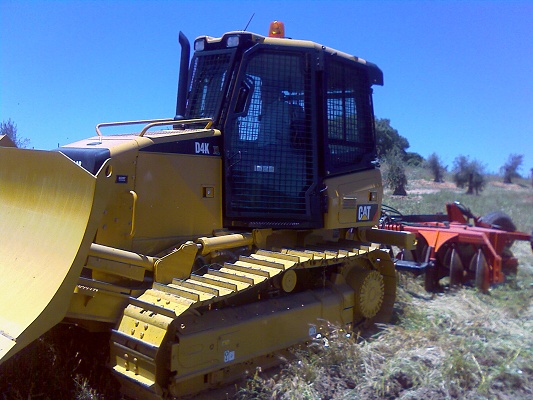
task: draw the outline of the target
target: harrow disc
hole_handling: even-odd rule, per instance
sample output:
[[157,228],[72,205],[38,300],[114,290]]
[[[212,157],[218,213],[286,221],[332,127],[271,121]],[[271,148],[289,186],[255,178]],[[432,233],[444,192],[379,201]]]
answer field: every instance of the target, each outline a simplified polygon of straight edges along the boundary
[[475,262],[475,285],[480,291],[485,292],[489,291],[490,281],[490,273],[488,264],[482,250],[480,248],[477,253],[473,257],[471,263],[472,267]]
[[463,281],[464,272],[464,268],[458,251],[456,248],[452,248],[449,260],[449,267],[450,287],[462,285]]

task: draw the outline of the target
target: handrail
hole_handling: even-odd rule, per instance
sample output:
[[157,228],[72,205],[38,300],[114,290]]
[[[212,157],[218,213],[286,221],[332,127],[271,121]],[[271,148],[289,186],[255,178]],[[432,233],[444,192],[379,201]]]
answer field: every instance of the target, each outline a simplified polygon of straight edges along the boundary
[[100,123],[96,125],[96,132],[99,137],[103,136],[99,128],[115,126],[121,126],[141,124],[148,124],[142,130],[138,135],[143,137],[147,130],[155,126],[168,125],[172,124],[173,125],[179,124],[182,125],[187,125],[197,123],[207,123],[204,129],[208,129],[212,126],[213,122],[211,118],[204,118],[184,120],[176,120],[167,118],[167,119],[140,120],[132,121],[114,122],[110,122]]
[[138,196],[136,192],[132,190],[128,191],[132,196],[133,203],[132,204],[132,215],[131,228],[129,236],[133,237],[135,233],[135,229],[136,203],[137,205]]
[[[209,129],[212,125],[213,123],[212,119],[208,118],[205,118],[201,119],[179,120],[176,121],[174,120],[173,124],[188,125],[188,124],[199,123],[206,123],[206,125],[203,129]],[[149,129],[155,126],[166,125],[167,123],[160,121],[162,122],[154,122],[149,124],[145,126],[141,132],[139,134],[142,138],[147,131]]]

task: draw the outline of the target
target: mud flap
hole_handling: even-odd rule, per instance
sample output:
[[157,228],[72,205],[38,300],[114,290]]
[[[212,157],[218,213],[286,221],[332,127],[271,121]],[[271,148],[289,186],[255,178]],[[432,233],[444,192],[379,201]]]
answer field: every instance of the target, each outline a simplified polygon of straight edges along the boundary
[[61,153],[10,148],[0,148],[0,364],[61,321],[66,313],[75,287],[94,237],[106,203],[109,181],[107,174],[109,159],[102,167],[97,177],[76,164]]

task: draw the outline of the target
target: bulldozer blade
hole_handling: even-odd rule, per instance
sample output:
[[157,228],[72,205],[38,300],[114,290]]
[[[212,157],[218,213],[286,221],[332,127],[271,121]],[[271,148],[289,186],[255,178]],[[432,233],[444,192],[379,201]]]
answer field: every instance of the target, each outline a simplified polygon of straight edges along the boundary
[[[94,176],[59,152],[28,150],[13,148],[0,148],[0,364],[61,321],[65,315],[103,212],[109,178],[103,173]],[[109,160],[102,166],[103,171]]]

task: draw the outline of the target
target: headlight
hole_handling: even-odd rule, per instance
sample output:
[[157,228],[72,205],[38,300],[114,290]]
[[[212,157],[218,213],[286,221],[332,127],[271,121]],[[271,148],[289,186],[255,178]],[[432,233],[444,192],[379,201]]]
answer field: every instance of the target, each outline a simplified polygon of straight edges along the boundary
[[239,36],[229,36],[227,39],[226,46],[229,47],[237,47],[239,44]]
[[194,46],[194,50],[197,51],[203,51],[205,47],[205,43],[203,39],[199,39],[195,41]]

